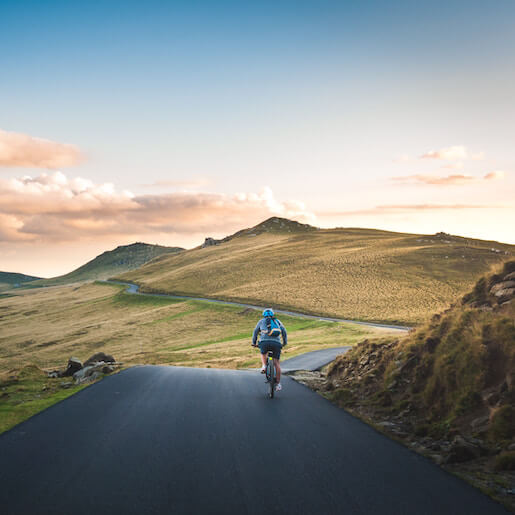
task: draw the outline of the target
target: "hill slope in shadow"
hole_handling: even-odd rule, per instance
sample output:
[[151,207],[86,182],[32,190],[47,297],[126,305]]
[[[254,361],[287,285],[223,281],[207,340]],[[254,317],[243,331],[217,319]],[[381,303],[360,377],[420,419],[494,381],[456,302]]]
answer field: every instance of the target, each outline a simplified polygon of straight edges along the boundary
[[168,247],[137,242],[129,245],[120,246],[113,250],[105,252],[95,258],[77,269],[67,274],[53,278],[40,280],[29,283],[29,287],[39,287],[56,285],[95,280],[105,280],[115,275],[135,269],[159,256],[173,254],[185,250],[179,247]]

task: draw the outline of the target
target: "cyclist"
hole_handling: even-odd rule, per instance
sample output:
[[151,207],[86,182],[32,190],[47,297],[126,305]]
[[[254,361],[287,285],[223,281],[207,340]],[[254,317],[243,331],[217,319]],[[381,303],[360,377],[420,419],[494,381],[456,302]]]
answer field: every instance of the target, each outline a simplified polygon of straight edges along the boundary
[[[268,351],[272,351],[277,377],[276,391],[283,389],[280,382],[281,370],[279,362],[282,347],[287,346],[287,333],[285,327],[279,320],[275,318],[274,312],[270,307],[263,311],[263,317],[257,324],[253,332],[252,342],[252,346],[257,346],[257,337],[261,333],[259,344],[262,364],[261,373],[265,373],[266,369],[266,357]],[[283,343],[281,347],[281,335]]]

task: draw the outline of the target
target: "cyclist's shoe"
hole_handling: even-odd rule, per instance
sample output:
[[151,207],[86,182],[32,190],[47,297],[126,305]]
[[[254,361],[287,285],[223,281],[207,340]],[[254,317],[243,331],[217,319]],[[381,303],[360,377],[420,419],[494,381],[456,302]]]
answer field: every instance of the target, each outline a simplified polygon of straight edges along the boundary
[[275,390],[278,391],[282,390],[282,387],[280,383],[277,383],[275,387]]
[[266,370],[266,366],[262,366],[261,369],[260,373],[261,372],[263,374],[265,374]]

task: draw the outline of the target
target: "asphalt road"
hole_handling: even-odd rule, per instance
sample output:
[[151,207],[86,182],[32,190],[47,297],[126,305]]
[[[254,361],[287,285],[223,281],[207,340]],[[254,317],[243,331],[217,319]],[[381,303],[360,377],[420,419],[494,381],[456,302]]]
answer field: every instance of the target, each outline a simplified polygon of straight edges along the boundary
[[298,370],[303,370],[314,371],[321,368],[335,359],[339,355],[346,353],[351,347],[347,346],[346,347],[342,347],[323,349],[299,355],[298,356],[281,361],[281,368],[282,372],[292,372]]
[[[243,303],[207,298],[188,296],[159,293],[145,293],[139,292],[139,286],[135,284],[112,280],[99,282],[123,285],[127,287],[126,292],[129,294],[134,294],[146,296],[156,296],[176,299],[195,300],[203,301],[220,304],[224,304],[259,310],[263,310],[265,306],[260,306]],[[320,316],[279,309],[274,309],[275,313],[323,321],[351,323],[361,325],[400,331],[405,332],[409,331],[411,328],[407,326],[392,325],[372,322],[366,322],[347,319]]]
[[0,437],[0,511],[2,515],[161,514],[287,514],[498,515],[506,511],[473,488],[369,427],[290,378],[284,377],[282,390],[273,401],[267,398],[263,377],[256,372],[150,366],[133,368],[109,377],[26,421]]

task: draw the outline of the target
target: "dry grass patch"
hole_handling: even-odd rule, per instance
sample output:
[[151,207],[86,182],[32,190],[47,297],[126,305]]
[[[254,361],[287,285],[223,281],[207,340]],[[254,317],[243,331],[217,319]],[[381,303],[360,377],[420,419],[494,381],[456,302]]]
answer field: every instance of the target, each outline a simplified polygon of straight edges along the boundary
[[[257,311],[199,301],[189,301],[125,294],[121,286],[91,283],[78,286],[67,286],[24,291],[8,298],[0,298],[0,374],[32,362],[44,369],[62,367],[72,354],[84,360],[96,352],[105,352],[128,364],[162,364],[232,368],[246,367],[257,362],[256,351],[250,347],[252,331],[261,314]],[[381,330],[350,324],[340,324],[285,316],[281,318],[290,332],[286,358],[309,350],[353,344],[365,338],[383,334]]]
[[174,255],[163,256],[134,271],[121,275],[120,279],[139,283],[144,291],[155,291],[225,299],[293,309],[306,312],[352,319],[407,324],[419,323],[432,313],[446,308],[452,300],[468,291],[479,277],[513,253],[513,246],[478,240],[472,240],[444,235],[422,236],[361,229],[333,229],[290,234],[282,232],[265,232],[254,236],[246,234],[216,246],[194,249]]

